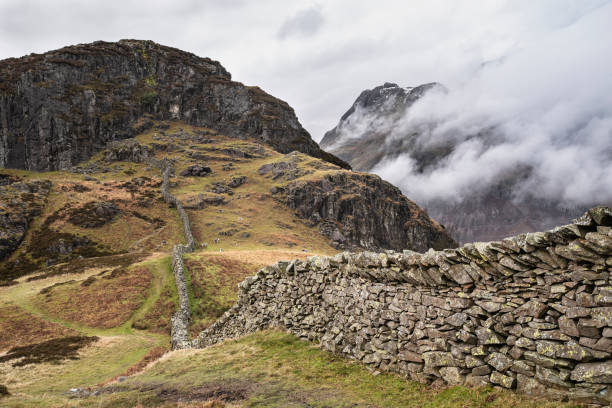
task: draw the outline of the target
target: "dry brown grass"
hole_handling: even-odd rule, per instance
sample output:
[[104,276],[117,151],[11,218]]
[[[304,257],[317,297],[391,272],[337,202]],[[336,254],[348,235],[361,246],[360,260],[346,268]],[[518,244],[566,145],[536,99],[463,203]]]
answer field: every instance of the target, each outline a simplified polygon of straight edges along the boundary
[[73,330],[55,323],[42,320],[18,307],[13,305],[0,307],[0,340],[0,351],[6,350],[16,346],[43,342],[54,338],[77,335],[78,333]]
[[[71,181],[54,185],[54,190],[57,194],[52,195],[50,208],[64,216],[58,217],[51,226],[56,230],[83,235],[114,250],[171,250],[171,243],[180,240],[180,225],[174,212],[164,203],[159,200],[158,178],[152,176],[150,181],[143,186],[127,185],[130,181],[116,180],[100,183],[80,181],[75,185],[85,186],[87,190],[83,191],[71,191],[68,195],[63,191],[76,184]],[[85,203],[98,201],[113,201],[121,213],[114,220],[97,228],[81,228],[68,222],[70,212],[79,212]],[[142,215],[152,220],[156,219],[165,221],[165,225],[161,226],[157,223],[147,221],[137,215]],[[137,203],[147,199],[150,203],[148,207],[143,207]]]
[[93,276],[84,281],[71,283],[52,288],[35,300],[38,307],[46,313],[57,318],[91,327],[102,328],[110,328],[119,326],[127,321],[131,316],[141,305],[145,299],[152,279],[152,274],[145,268],[140,267],[131,269],[119,269],[101,276]]
[[103,386],[115,381],[120,377],[133,375],[142,371],[149,365],[158,360],[170,350],[167,346],[157,346],[148,351],[139,362],[129,367],[126,371],[121,374],[114,377],[102,383],[98,384],[98,386]]
[[[216,399],[210,400],[205,402],[187,403],[170,403],[159,405],[158,406],[162,408],[225,408],[230,407],[225,403]],[[133,408],[146,408],[146,406],[141,403],[137,403]]]
[[[280,250],[273,249],[275,250],[261,250],[239,251],[225,251],[221,253],[212,253],[206,252],[198,254],[203,258],[208,258],[216,262],[217,259],[229,259],[249,264],[254,265],[258,268],[276,263],[281,260],[306,259],[306,257],[315,255],[314,253],[302,252],[303,251]],[[251,274],[255,274],[256,270],[253,270]]]

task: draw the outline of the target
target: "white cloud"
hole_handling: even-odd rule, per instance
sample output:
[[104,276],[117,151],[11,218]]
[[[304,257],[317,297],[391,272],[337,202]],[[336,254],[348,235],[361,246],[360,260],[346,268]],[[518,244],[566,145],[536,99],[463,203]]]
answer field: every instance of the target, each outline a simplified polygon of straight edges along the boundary
[[[476,192],[507,171],[528,166],[534,170],[529,179],[516,194],[520,196],[527,193],[577,204],[612,203],[612,40],[606,33],[612,20],[612,4],[606,4],[579,17],[574,17],[509,50],[500,61],[487,65],[450,83],[448,93],[430,93],[410,108],[401,122],[394,126],[393,138],[404,138],[408,130],[425,124],[431,127],[431,133],[421,134],[419,144],[432,145],[451,138],[459,145],[453,154],[435,168],[424,173],[415,172],[408,157],[400,157],[385,161],[375,171],[401,187],[407,195],[423,202],[433,198],[453,199]],[[499,139],[488,145],[472,136],[492,128]]]

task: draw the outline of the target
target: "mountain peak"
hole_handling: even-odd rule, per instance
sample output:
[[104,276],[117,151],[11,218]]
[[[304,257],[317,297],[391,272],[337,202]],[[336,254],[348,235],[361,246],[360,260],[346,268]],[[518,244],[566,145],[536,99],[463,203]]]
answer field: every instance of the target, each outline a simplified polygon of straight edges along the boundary
[[230,73],[217,61],[150,41],[127,39],[116,42],[97,41],[93,43],[73,45],[41,54],[32,54],[19,58],[11,58],[0,61],[0,117],[5,117],[1,132],[5,142],[0,148],[0,167],[45,170],[65,169],[92,156],[110,141],[133,137],[148,120],[177,120],[188,124],[207,127],[237,138],[252,137],[268,144],[283,154],[296,150],[347,168],[347,163],[321,150],[299,122],[293,110],[287,103],[268,94],[259,88],[232,81]]
[[[333,149],[341,138],[341,134],[354,135],[356,132],[350,129],[349,123],[358,121],[360,125],[367,125],[362,123],[361,119],[365,114],[369,116],[368,120],[383,117],[387,119],[403,114],[409,106],[419,99],[427,92],[433,89],[439,89],[446,92],[446,87],[436,82],[427,83],[414,87],[400,87],[397,83],[385,82],[384,84],[362,91],[347,112],[344,113],[336,127],[326,133],[320,143],[323,148],[328,148]],[[357,169],[364,170],[368,170],[372,167],[365,167],[357,162]],[[345,160],[352,160],[351,155],[344,150]]]

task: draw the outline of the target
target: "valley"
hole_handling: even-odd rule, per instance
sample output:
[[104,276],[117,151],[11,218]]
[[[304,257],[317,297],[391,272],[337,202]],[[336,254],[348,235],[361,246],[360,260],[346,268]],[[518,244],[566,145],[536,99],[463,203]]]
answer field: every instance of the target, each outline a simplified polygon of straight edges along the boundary
[[[521,226],[482,227],[494,241],[457,245],[457,223],[438,222],[397,187],[368,171],[385,155],[380,151],[361,152],[360,143],[350,146],[348,155],[328,153],[312,140],[288,104],[255,87],[236,82],[219,62],[149,41],[122,40],[115,43],[99,41],[0,62],[0,405],[10,407],[413,407],[575,407],[611,401],[612,301],[609,273],[612,266],[612,209],[596,206],[576,220],[548,231],[525,234]],[[436,84],[404,90],[387,83],[378,92],[399,92],[411,103]],[[367,135],[366,146],[384,148],[384,134]],[[421,151],[424,168],[440,152]],[[463,211],[478,219],[480,209],[467,206]],[[377,99],[365,92],[362,99],[376,104]],[[457,217],[457,206],[443,212]],[[477,222],[463,216],[471,229]]]
[[[149,130],[126,142],[118,142],[69,170],[42,172],[6,169],[2,171],[14,184],[47,183],[51,186],[39,211],[27,228],[18,249],[2,261],[0,295],[1,322],[5,333],[1,347],[5,350],[34,345],[36,349],[23,351],[41,362],[15,366],[22,358],[7,353],[0,372],[0,384],[6,385],[11,395],[3,403],[29,406],[65,404],[88,405],[89,399],[74,400],[68,389],[95,389],[127,373],[139,372],[144,366],[170,350],[170,318],[178,308],[178,297],[169,254],[174,243],[184,242],[182,224],[175,210],[162,201],[159,189],[161,179],[160,170],[149,164],[152,160],[171,159],[178,175],[171,178],[171,191],[186,205],[197,246],[195,253],[185,255],[191,313],[190,333],[193,338],[231,307],[236,300],[235,286],[258,269],[281,259],[291,259],[336,253],[329,238],[320,233],[316,223],[301,218],[276,197],[289,182],[317,180],[338,171],[337,167],[296,152],[285,156],[256,141],[229,139],[214,131],[174,122],[156,122]],[[87,341],[73,348],[52,342],[81,335]],[[207,172],[200,176],[190,176],[194,163],[206,163]],[[128,401],[147,400],[153,393],[135,397],[129,393]],[[104,405],[127,398],[121,393],[110,397]],[[166,398],[154,399],[158,405],[167,403]]]

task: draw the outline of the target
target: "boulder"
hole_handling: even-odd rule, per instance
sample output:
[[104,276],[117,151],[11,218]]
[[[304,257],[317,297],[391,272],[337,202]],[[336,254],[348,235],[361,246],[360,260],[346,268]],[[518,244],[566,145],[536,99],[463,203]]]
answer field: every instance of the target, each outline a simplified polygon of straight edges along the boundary
[[179,173],[180,176],[193,177],[202,177],[210,175],[212,172],[211,168],[207,166],[198,164],[195,164],[188,167]]
[[232,188],[236,188],[242,185],[247,182],[247,177],[245,176],[233,176],[227,184],[228,186]]

